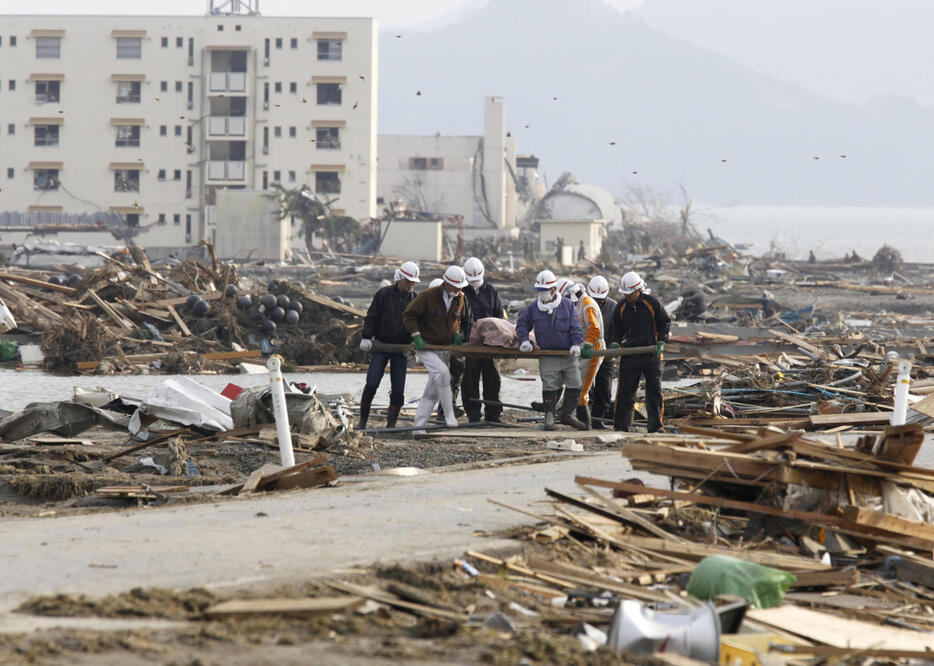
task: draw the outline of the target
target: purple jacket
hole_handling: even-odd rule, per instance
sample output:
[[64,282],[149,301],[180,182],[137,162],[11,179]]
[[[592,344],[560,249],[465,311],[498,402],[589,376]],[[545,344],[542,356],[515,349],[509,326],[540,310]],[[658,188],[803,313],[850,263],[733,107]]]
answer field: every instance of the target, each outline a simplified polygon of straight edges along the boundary
[[516,330],[516,334],[520,343],[528,340],[529,332],[534,330],[536,343],[542,350],[568,350],[571,346],[583,344],[583,336],[578,316],[573,304],[563,297],[557,308],[550,314],[539,310],[537,302],[533,302],[522,311],[518,319]]

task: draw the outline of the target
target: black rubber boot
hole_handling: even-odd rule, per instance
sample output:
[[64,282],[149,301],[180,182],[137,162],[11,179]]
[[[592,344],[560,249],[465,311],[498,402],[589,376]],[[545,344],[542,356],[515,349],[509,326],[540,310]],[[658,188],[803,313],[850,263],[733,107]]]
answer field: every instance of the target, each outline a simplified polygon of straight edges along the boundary
[[564,402],[562,406],[560,423],[569,425],[578,430],[588,430],[587,425],[576,417],[573,413],[580,395],[580,389],[565,389],[564,396]]
[[557,400],[558,391],[543,391],[543,406],[545,413],[545,422],[544,429],[547,431],[552,431],[556,429],[555,418],[555,407]]
[[391,428],[397,427],[396,426],[400,411],[400,407],[390,405],[387,414],[386,427]]
[[360,418],[357,427],[358,430],[362,430],[366,428],[371,405],[371,403],[367,402],[361,402],[360,407]]
[[588,430],[592,428],[592,421],[590,411],[588,405],[578,405],[576,409],[576,415],[577,419],[584,423]]

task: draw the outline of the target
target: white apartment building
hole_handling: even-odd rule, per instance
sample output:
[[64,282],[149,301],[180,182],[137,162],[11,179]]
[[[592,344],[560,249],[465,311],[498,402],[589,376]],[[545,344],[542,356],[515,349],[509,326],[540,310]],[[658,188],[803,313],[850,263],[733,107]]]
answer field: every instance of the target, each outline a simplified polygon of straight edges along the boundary
[[443,136],[379,135],[379,162],[378,199],[383,205],[397,200],[419,211],[463,216],[466,235],[473,229],[481,233],[515,228],[517,223],[516,164],[516,140],[507,136],[503,98],[490,96],[484,99],[484,130],[481,136]]
[[203,16],[0,16],[0,246],[7,247],[40,230],[66,241],[114,243],[107,230],[125,224],[140,246],[158,251],[196,246],[203,237],[213,241],[214,197],[218,189],[268,190],[275,181],[287,188],[307,187],[331,201],[334,212],[358,218],[373,217],[376,205],[377,25],[372,18],[263,17],[244,1],[224,2],[225,9],[215,9],[210,0]]

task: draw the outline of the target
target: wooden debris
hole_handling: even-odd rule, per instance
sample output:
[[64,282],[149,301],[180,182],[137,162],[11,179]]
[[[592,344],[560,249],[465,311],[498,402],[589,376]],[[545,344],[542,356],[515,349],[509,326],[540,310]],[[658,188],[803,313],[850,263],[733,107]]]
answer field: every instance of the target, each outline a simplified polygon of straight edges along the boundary
[[263,616],[270,615],[303,618],[316,617],[351,611],[363,605],[365,598],[358,596],[342,596],[338,597],[292,598],[275,598],[232,600],[216,604],[205,611],[205,617],[216,619]]

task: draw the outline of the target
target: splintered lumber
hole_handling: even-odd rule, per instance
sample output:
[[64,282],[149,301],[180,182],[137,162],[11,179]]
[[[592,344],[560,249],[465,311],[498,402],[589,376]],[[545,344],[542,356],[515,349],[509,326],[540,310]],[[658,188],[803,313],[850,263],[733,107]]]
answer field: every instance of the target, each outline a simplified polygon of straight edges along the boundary
[[75,288],[60,284],[56,284],[19,275],[5,271],[0,272],[0,279],[49,290],[65,294],[73,295],[77,292]]
[[326,296],[310,292],[306,290],[300,292],[302,297],[315,304],[321,306],[340,312],[362,318],[366,317],[366,311],[361,309],[346,305],[338,302]]
[[646,537],[627,535],[625,539],[627,543],[648,552],[673,555],[683,559],[697,561],[712,555],[724,555],[792,572],[805,571],[829,571],[832,567],[815,559],[768,550],[745,550],[693,542],[679,543],[653,537]]
[[136,327],[117,313],[115,309],[109,304],[98,296],[94,291],[89,289],[85,295],[90,297],[118,326],[126,330],[135,330]]
[[756,622],[827,645],[838,648],[877,650],[887,649],[902,650],[934,650],[934,635],[857,620],[848,619],[827,613],[790,605],[783,605],[775,608],[748,610],[746,617]]
[[868,659],[877,658],[889,660],[894,659],[915,659],[924,662],[930,662],[934,656],[929,650],[879,649],[853,648],[826,646],[812,646],[776,645],[771,648],[773,652],[781,653],[783,655],[796,655],[835,658],[855,657],[862,661]]
[[190,336],[191,332],[185,323],[182,319],[173,305],[168,305],[165,307],[174,320],[179,328],[183,336]]
[[860,413],[836,414],[815,414],[808,417],[811,425],[824,427],[828,426],[849,425],[878,425],[890,423],[892,412],[862,412]]
[[339,591],[365,598],[404,610],[431,617],[458,622],[465,622],[469,619],[467,614],[455,612],[406,601],[381,591],[348,583],[336,581],[327,581],[326,584]]
[[310,488],[324,485],[334,482],[337,478],[336,470],[331,466],[324,466],[318,468],[310,469],[300,472],[282,477],[273,482],[269,483],[263,480],[260,487],[264,490],[272,489],[279,490],[286,490],[298,488]]
[[737,433],[733,433],[711,428],[703,427],[686,423],[677,425],[678,432],[699,435],[711,438],[722,439],[740,442],[746,442],[755,440],[757,436],[753,434]]
[[761,450],[774,448],[791,443],[798,439],[804,432],[800,430],[790,432],[772,433],[763,437],[740,443],[721,449],[725,452],[736,453],[750,453]]
[[[634,512],[623,507],[600,507],[590,504],[583,500],[577,499],[545,487],[546,494],[560,501],[610,519],[623,524],[635,524],[650,533],[660,537],[679,541],[683,539],[667,532]],[[605,499],[597,493],[590,491],[596,496]],[[583,485],[584,490],[589,490]]]
[[898,535],[927,540],[934,544],[934,526],[906,519],[902,517],[852,505],[843,508],[843,517],[848,521],[860,527],[869,528],[882,531],[889,534]]
[[268,615],[272,615],[305,618],[346,612],[362,606],[365,600],[360,596],[342,596],[336,597],[302,598],[298,599],[287,598],[231,600],[210,607],[204,612],[207,617],[216,619]]
[[769,328],[768,332],[777,338],[795,345],[813,354],[820,356],[824,356],[824,350],[818,347],[813,345],[801,336],[793,335],[780,331]]
[[860,579],[859,571],[855,568],[847,568],[843,569],[828,571],[794,572],[796,579],[791,585],[792,588],[831,587],[845,587],[857,584]]

